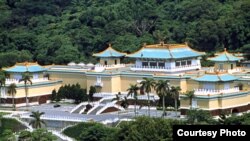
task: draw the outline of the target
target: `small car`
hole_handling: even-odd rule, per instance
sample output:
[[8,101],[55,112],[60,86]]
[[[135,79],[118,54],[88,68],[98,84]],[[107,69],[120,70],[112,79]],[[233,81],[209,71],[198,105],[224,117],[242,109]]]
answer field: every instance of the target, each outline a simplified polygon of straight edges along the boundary
[[56,104],[55,103],[54,108],[60,107],[62,105]]

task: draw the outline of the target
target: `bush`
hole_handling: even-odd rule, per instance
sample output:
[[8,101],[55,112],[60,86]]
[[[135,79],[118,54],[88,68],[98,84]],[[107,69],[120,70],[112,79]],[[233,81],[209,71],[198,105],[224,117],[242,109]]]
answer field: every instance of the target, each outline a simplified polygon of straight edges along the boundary
[[87,101],[88,100],[88,96],[86,92],[86,89],[82,89],[78,83],[77,84],[61,86],[58,91],[57,93],[53,89],[52,94],[53,99],[58,102],[59,101],[64,98],[71,99],[73,99],[75,102],[77,104],[83,101]]
[[0,135],[2,134],[4,130],[8,129],[12,131],[13,132],[18,132],[18,131],[26,129],[26,127],[21,124],[16,120],[15,119],[11,119],[1,118],[0,121],[1,119],[0,124],[1,122],[0,131]]
[[78,140],[85,141],[96,141],[103,140],[108,136],[112,134],[115,130],[114,128],[111,128],[99,123],[90,122],[88,123],[80,123],[74,126],[68,128],[63,131],[64,134],[70,137],[74,138]]

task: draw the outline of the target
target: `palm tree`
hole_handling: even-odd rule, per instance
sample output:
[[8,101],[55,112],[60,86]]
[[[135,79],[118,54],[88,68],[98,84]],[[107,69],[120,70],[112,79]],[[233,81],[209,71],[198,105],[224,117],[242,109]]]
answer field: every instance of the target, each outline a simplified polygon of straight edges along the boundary
[[[117,102],[116,103],[120,101],[121,101],[121,96],[120,98],[121,93],[119,91],[118,94],[114,95],[117,96],[111,100],[114,101],[116,100]],[[121,102],[119,106],[118,104],[119,108],[121,106]],[[117,113],[119,118],[119,111]]]
[[149,94],[151,91],[153,87],[154,89],[155,81],[155,80],[151,78],[143,78],[143,81],[140,82],[142,89],[147,93],[148,99],[148,116],[150,116],[150,99]]
[[96,92],[96,87],[92,86],[90,86],[88,97],[88,104],[94,100],[94,97],[93,97]]
[[137,99],[139,87],[138,88],[137,84],[132,85],[134,84],[130,84],[130,86],[127,90],[128,92],[127,96],[131,96],[132,97],[133,95],[134,101],[134,107],[135,117],[136,115],[136,111]]
[[165,96],[170,93],[170,88],[169,81],[167,80],[159,80],[155,85],[155,89],[157,94],[160,96],[162,96],[162,102],[163,112],[162,117],[166,114],[165,103]]
[[31,77],[29,73],[27,72],[22,75],[22,79],[19,80],[19,83],[23,81],[24,81],[25,89],[26,103],[26,107],[28,107],[28,89],[27,84],[30,83],[28,84],[32,85]]
[[12,97],[13,110],[15,110],[15,105],[14,98],[16,93],[16,89],[17,87],[15,83],[11,83],[8,87],[8,92],[7,90],[8,94],[10,94]]
[[178,107],[177,102],[179,98],[179,94],[181,90],[182,89],[178,86],[176,87],[172,86],[170,92],[172,97],[174,98],[175,102],[175,112],[177,116],[177,111]]
[[120,105],[125,109],[127,109],[129,104],[127,100],[127,97],[125,95],[124,98],[121,100],[121,104]]
[[188,91],[186,94],[186,95],[189,100],[189,104],[191,109],[192,109],[192,101],[195,96],[194,91]]
[[37,111],[35,113],[34,110],[30,116],[31,117],[34,119],[28,124],[31,125],[35,128],[41,128],[43,123],[45,126],[45,123],[42,119],[41,121],[41,116],[46,113]]
[[[4,85],[5,87],[6,79],[4,74],[1,70],[0,75],[0,97],[1,95],[1,90]],[[0,104],[1,102],[1,96],[0,98]]]

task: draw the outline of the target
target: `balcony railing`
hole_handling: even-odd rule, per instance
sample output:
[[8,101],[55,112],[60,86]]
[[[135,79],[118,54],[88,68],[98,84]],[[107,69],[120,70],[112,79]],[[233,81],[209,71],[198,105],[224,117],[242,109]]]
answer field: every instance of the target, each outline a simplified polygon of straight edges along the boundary
[[125,64],[118,64],[114,65],[116,64],[112,65],[104,65],[98,64],[96,65],[95,66],[95,67],[99,67],[108,68],[114,68],[125,67]]
[[237,67],[237,68],[230,70],[228,70],[228,73],[231,73],[240,72],[244,69],[240,67]]
[[[19,83],[19,79],[6,79],[6,84],[16,83],[17,84],[24,84],[24,82],[23,81]],[[39,82],[43,82],[48,81],[48,78],[46,77],[43,78],[31,79],[31,82],[34,83]]]
[[241,67],[237,67],[233,69],[227,69],[229,70],[223,69],[214,69],[214,67],[210,67],[212,68],[207,69],[207,72],[213,73],[216,72],[227,73],[231,73],[240,72],[244,69]]
[[236,88],[222,89],[218,90],[206,89],[193,89],[195,90],[194,94],[197,95],[211,95],[222,94],[233,93],[241,91],[239,89],[239,87],[234,87]]
[[183,71],[192,70],[199,69],[202,67],[199,65],[185,65],[187,66],[172,67],[173,68],[169,67],[165,67],[151,66],[135,66],[131,67],[131,70],[134,71],[148,71],[163,72],[176,72]]

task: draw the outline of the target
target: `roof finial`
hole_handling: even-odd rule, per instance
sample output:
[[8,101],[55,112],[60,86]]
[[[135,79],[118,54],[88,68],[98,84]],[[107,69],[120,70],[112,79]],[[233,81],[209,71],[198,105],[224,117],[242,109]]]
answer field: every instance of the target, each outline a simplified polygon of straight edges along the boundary
[[188,42],[186,41],[185,40],[185,45],[188,46]]
[[147,43],[144,42],[143,45],[143,47],[146,47]]
[[112,46],[110,42],[108,45],[110,48]]

